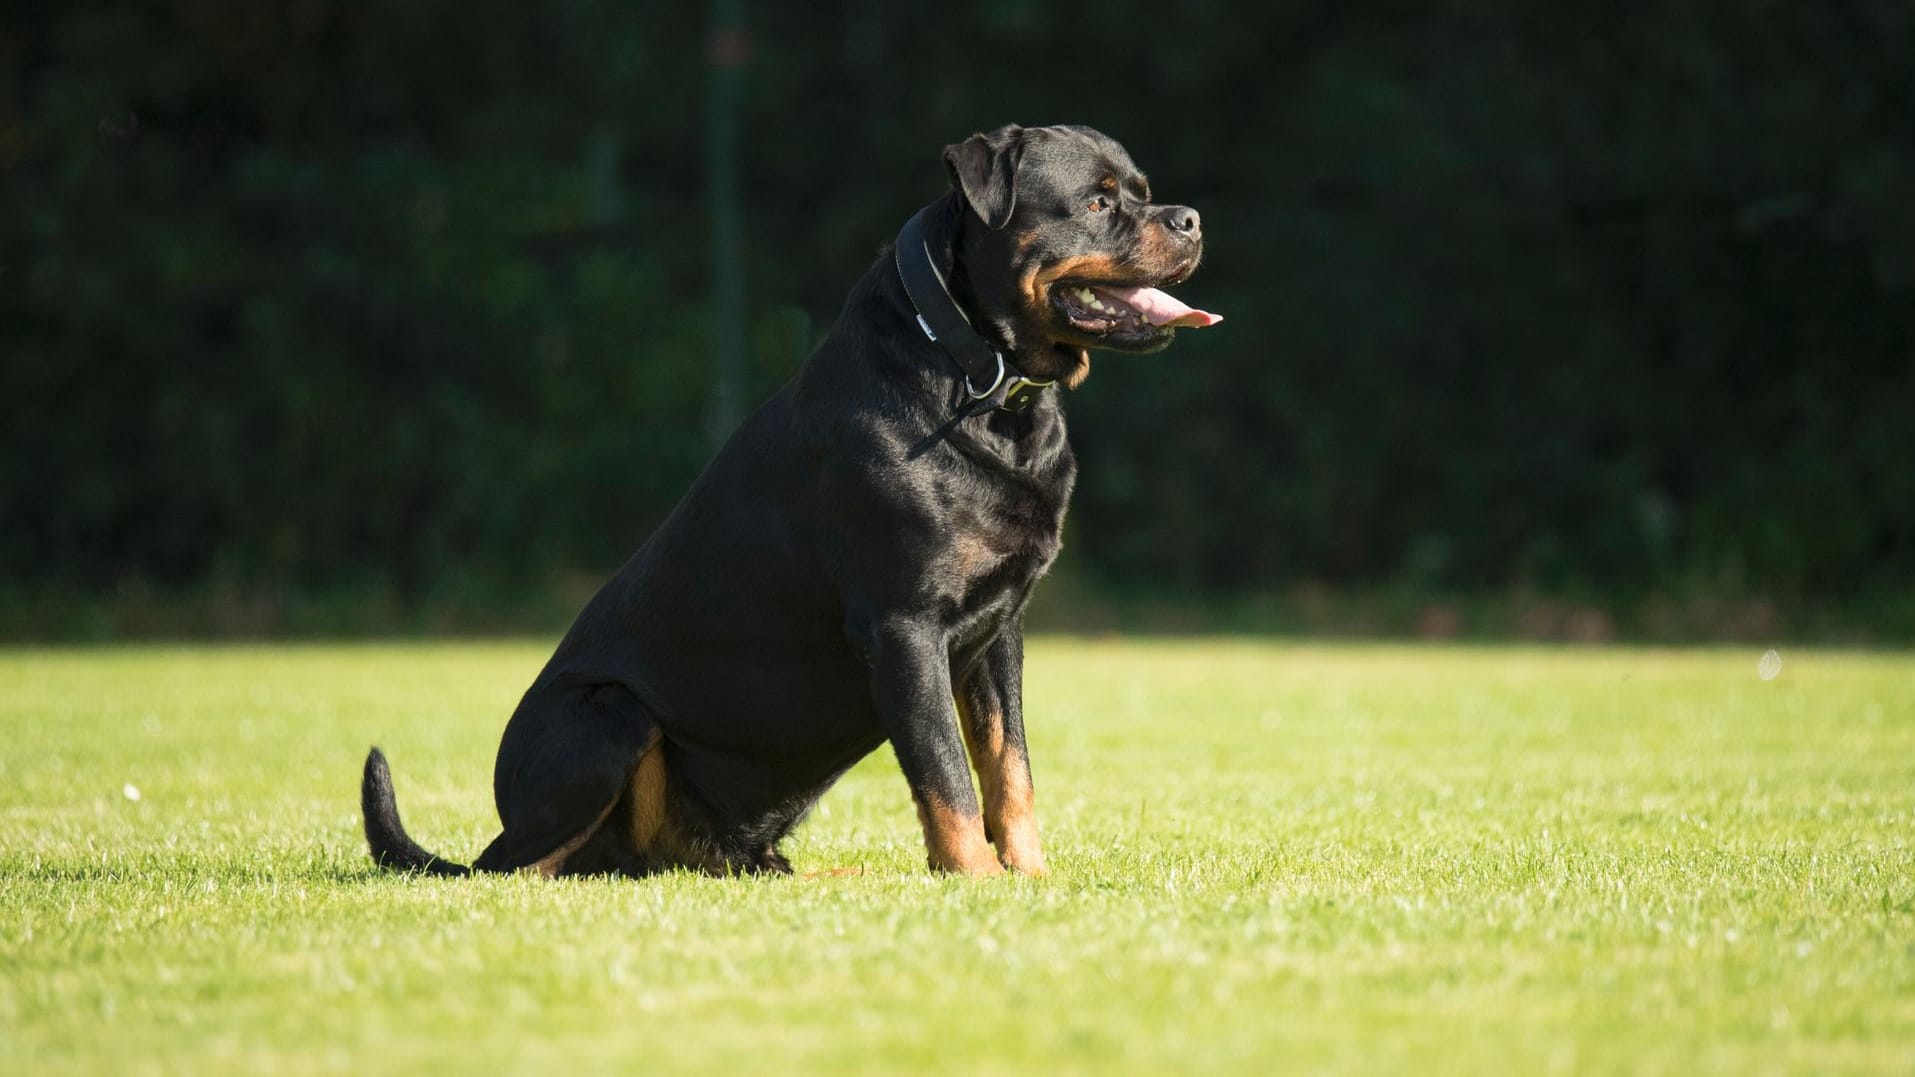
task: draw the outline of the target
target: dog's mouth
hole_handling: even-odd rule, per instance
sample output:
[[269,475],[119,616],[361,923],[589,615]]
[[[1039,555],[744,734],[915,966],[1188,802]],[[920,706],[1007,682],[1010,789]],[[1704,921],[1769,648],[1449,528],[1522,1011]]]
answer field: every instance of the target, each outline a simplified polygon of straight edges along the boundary
[[1117,342],[1167,340],[1175,328],[1206,328],[1222,321],[1221,316],[1190,307],[1163,290],[1152,286],[1101,281],[1068,280],[1059,282],[1051,288],[1051,302],[1074,329],[1103,340]]

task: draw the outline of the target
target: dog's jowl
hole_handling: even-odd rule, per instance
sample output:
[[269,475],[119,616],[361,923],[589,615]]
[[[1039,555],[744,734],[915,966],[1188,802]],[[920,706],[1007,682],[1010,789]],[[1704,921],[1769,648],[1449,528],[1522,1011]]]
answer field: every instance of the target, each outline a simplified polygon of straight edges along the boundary
[[1022,708],[1023,609],[1055,555],[1075,473],[1059,396],[1088,377],[1091,349],[1146,353],[1167,346],[1176,330],[1219,321],[1160,290],[1189,278],[1202,257],[1201,219],[1192,208],[1153,202],[1149,182],[1118,143],[1086,127],[1004,127],[945,149],[952,189],[916,213],[851,290],[831,334],[791,381],[747,419],[656,532],[585,607],[506,725],[493,783],[503,830],[468,868],[428,854],[402,830],[384,757],[375,748],[365,764],[362,799],[372,856],[389,867],[450,875],[469,871],[644,874],[679,866],[712,873],[791,871],[777,844],[840,774],[888,739],[909,785],[933,869],[974,874],[1045,872]]

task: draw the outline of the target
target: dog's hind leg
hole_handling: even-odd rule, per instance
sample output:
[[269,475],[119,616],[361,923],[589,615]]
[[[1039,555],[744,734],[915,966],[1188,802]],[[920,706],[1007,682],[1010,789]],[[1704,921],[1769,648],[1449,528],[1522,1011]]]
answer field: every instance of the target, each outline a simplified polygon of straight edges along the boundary
[[641,878],[676,865],[670,853],[672,835],[666,822],[670,814],[667,798],[662,737],[654,736],[650,745],[644,750],[630,772],[625,787],[594,830],[555,865],[558,875],[593,875],[612,874]]
[[531,869],[550,876],[563,872],[568,858],[585,846],[607,821],[629,789],[642,760],[658,744],[659,730],[642,704],[622,687],[606,685],[557,693],[530,692],[507,726],[495,770],[495,795],[504,830],[472,865],[475,871],[506,872]]

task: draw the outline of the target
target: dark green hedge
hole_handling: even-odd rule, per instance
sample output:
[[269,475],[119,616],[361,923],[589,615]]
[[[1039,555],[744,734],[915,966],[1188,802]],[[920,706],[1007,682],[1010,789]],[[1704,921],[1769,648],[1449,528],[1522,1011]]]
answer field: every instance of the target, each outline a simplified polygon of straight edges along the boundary
[[[1586,15],[1547,5],[1302,3],[755,5],[742,115],[750,398],[773,390],[834,317],[841,293],[906,213],[941,188],[940,145],[998,122],[1091,122],[1127,142],[1161,194],[1204,210],[1211,256],[1186,296],[1230,320],[1156,358],[1104,357],[1071,405],[1084,471],[1069,558],[1088,578],[1203,591],[1338,585],[1864,595],[1915,580],[1915,10],[1903,3],[1653,3]],[[413,597],[612,568],[668,509],[703,461],[711,386],[704,23],[697,8],[584,0],[556,2],[30,4],[0,17],[1,562],[10,588],[374,587]]]

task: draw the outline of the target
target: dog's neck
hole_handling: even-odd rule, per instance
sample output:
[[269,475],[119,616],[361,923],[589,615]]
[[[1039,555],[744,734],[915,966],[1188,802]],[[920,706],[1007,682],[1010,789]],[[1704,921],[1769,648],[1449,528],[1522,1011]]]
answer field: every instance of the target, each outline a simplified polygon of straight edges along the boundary
[[987,340],[1030,378],[1061,382],[1064,388],[1075,389],[1089,375],[1089,355],[1083,348],[1036,338],[1009,315],[991,315],[990,310],[1016,310],[1021,298],[1008,280],[1003,295],[983,296],[967,268],[973,259],[987,256],[985,249],[993,237],[957,191],[950,192],[935,205],[936,212],[927,214],[926,232],[940,270],[950,284],[951,293]]
[[978,301],[958,252],[962,249],[965,208],[956,196],[949,195],[914,214],[900,231],[893,249],[893,262],[920,331],[954,363],[961,375],[967,400],[960,404],[960,414],[975,414],[985,410],[1021,411],[1030,406],[1054,381],[1025,374],[1010,328],[973,314],[989,308]]
[[969,271],[970,259],[981,256],[986,230],[959,193],[953,189],[928,208],[924,219],[927,244],[939,270],[948,283],[952,297],[992,346],[1010,358],[1019,360],[1020,370],[1037,357],[1028,353],[1033,351],[1011,318],[989,314],[992,304],[982,295]]

